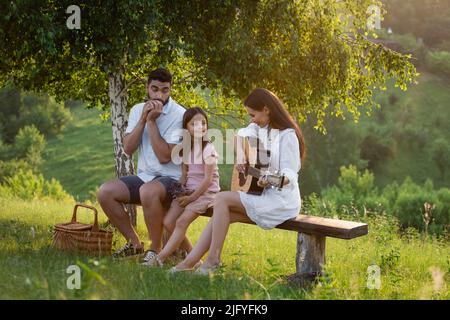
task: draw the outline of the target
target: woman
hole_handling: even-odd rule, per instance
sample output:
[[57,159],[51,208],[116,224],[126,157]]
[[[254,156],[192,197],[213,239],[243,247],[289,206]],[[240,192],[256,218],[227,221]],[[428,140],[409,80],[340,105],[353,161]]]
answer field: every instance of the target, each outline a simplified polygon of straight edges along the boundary
[[[244,102],[245,107],[251,119],[251,124],[238,132],[238,136],[258,137],[270,152],[269,167],[273,170],[278,170],[285,176],[283,189],[272,188],[262,176],[258,181],[258,185],[264,188],[262,195],[254,195],[239,191],[220,192],[216,197],[213,215],[190,254],[183,261],[173,268],[172,272],[191,270],[209,249],[208,257],[197,271],[201,274],[208,274],[220,266],[220,256],[230,223],[237,222],[253,222],[265,229],[270,229],[298,215],[301,205],[300,193],[298,183],[298,173],[305,156],[305,144],[301,130],[284,107],[280,99],[269,90],[258,88],[251,92]],[[243,170],[243,166],[238,166],[238,170]],[[273,132],[279,133],[273,136]]]

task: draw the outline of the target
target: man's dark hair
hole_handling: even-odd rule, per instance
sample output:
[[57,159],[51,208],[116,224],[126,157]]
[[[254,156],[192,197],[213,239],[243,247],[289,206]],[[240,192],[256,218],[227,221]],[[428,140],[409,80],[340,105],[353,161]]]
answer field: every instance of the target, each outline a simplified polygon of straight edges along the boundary
[[159,68],[150,72],[147,83],[149,83],[153,80],[157,80],[161,82],[170,82],[168,83],[172,84],[172,74],[167,70],[163,68]]

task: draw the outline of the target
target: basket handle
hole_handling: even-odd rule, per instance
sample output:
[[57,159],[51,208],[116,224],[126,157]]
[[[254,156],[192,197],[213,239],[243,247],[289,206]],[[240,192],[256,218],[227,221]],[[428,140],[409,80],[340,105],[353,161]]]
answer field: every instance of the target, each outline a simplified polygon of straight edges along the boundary
[[95,207],[79,203],[77,203],[74,208],[73,213],[72,220],[71,222],[73,223],[78,221],[76,221],[77,217],[76,216],[78,207],[82,207],[93,210],[94,212],[94,223],[92,229],[93,232],[97,232],[99,231],[98,218],[98,213],[96,208]]

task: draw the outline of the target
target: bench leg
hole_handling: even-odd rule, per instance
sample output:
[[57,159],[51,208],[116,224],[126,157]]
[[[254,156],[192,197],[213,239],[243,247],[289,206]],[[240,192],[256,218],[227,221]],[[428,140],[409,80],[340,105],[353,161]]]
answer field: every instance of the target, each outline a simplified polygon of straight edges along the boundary
[[325,263],[325,242],[326,240],[324,236],[304,234],[305,233],[298,233],[297,243],[296,266],[296,273],[288,277],[289,280],[299,284],[300,286],[305,287],[309,286],[316,278],[318,276],[322,274],[322,268]]

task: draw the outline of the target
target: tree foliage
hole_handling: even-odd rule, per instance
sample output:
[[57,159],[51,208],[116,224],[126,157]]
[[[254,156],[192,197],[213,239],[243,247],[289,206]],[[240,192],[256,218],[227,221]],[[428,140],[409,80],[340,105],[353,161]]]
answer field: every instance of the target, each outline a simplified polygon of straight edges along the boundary
[[[48,91],[62,99],[69,97],[84,100],[92,105],[106,108],[109,104],[107,74],[119,71],[125,81],[129,105],[142,100],[142,80],[151,68],[162,65],[172,67],[181,89],[175,93],[185,98],[190,89],[204,86],[231,98],[243,98],[255,87],[267,87],[283,98],[290,110],[301,121],[311,116],[317,120],[317,127],[324,129],[322,120],[327,113],[342,117],[346,109],[357,119],[362,109],[374,107],[372,99],[373,89],[383,87],[387,78],[396,78],[396,85],[403,88],[414,79],[416,72],[408,58],[369,40],[367,30],[368,7],[379,2],[366,0],[339,1],[331,0],[264,0],[260,1],[226,0],[213,4],[207,0],[179,1],[138,0],[130,1],[33,1],[2,2],[0,11],[5,12],[0,19],[0,68],[3,82],[11,81],[27,89]],[[66,7],[75,3],[81,8],[81,30],[71,30],[66,27]],[[216,106],[220,112],[231,113],[232,103]]]

